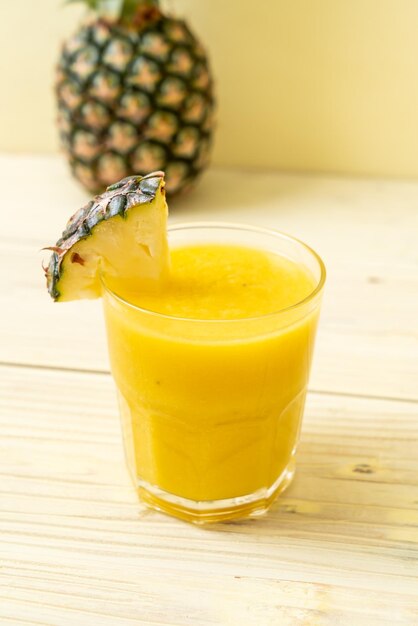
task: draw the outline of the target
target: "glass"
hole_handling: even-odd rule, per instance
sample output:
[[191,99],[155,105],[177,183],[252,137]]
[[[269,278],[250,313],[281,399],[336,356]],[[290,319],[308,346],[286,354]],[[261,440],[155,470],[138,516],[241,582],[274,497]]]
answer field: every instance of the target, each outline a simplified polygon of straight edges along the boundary
[[126,457],[130,473],[141,498],[152,507],[196,523],[211,522],[264,513],[278,494],[288,486],[294,474],[294,459],[298,442],[325,274],[324,265],[316,253],[304,244],[282,233],[254,227],[219,223],[196,223],[169,227],[169,247],[210,243],[237,244],[282,255],[304,266],[314,277],[316,287],[303,301],[274,313],[254,318],[230,320],[202,320],[178,318],[143,309],[126,301],[104,285],[103,299],[112,371],[117,387]]

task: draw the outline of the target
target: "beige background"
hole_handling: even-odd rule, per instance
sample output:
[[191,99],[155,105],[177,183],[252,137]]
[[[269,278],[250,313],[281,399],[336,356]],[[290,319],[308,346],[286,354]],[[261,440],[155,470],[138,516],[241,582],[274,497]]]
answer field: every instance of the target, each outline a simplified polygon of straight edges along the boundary
[[[218,132],[214,160],[216,164],[252,167],[409,176],[418,176],[418,2],[414,0],[227,0],[173,0],[165,4],[180,15],[185,15],[210,49],[217,78],[219,99]],[[63,8],[63,0],[0,0],[0,71],[2,90],[0,101],[0,150],[23,152],[53,151],[57,150],[52,89],[52,71],[61,38],[74,28],[84,10],[78,6]]]

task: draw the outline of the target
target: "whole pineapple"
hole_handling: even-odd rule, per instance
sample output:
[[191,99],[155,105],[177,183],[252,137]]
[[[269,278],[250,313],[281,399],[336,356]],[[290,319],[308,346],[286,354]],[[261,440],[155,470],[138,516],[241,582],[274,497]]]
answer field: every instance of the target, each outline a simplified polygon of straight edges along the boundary
[[189,186],[207,164],[212,140],[214,103],[212,79],[205,51],[185,22],[163,14],[157,0],[82,0],[93,12],[72,38],[64,44],[58,66],[56,88],[58,103],[58,120],[61,142],[75,177],[91,192],[101,192],[107,185],[132,174],[144,175],[153,170],[165,170],[167,192],[173,194]]

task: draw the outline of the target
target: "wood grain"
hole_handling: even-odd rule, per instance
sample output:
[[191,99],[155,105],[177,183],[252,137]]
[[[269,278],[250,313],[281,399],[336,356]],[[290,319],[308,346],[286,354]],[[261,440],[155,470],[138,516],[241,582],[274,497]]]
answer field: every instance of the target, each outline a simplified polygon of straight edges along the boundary
[[110,376],[18,367],[1,367],[0,443],[1,512],[0,552],[2,559],[0,616],[2,625],[11,616],[23,622],[35,614],[41,624],[288,624],[413,623],[418,617],[417,579],[418,575],[418,403],[311,394],[308,402],[295,482],[269,515],[259,520],[218,525],[206,531],[147,510],[138,502],[124,465],[113,386]]
[[60,158],[0,155],[0,180],[2,188],[2,216],[0,232],[0,586],[0,626],[209,626],[416,626],[418,622],[418,310],[418,183],[364,180],[224,171],[210,171],[196,190],[171,205],[171,221],[230,220],[278,228],[303,238],[321,253],[328,267],[328,279],[295,481],[266,518],[198,528],[146,509],[138,500],[125,468],[112,379],[109,374],[100,301],[53,305],[47,298],[40,269],[40,247],[55,240],[69,215],[87,200],[83,192],[69,180]]
[[[245,173],[216,171],[210,173],[193,193],[172,205],[171,222],[207,219],[241,221],[277,228],[296,234],[319,250],[327,264],[328,276],[310,388],[315,390],[410,399],[418,399],[418,258],[416,239],[418,228],[418,183],[406,183],[339,180],[271,174],[250,175]],[[55,241],[69,215],[86,200],[79,188],[68,181],[65,168],[57,158],[47,157],[30,158],[0,159],[0,175],[6,195],[3,204],[13,206],[0,233],[0,279],[3,286],[0,295],[0,361],[108,371],[108,362],[99,302],[79,302],[53,306],[46,295],[42,273],[40,247]],[[24,169],[25,183],[31,190],[30,199],[16,192]]]

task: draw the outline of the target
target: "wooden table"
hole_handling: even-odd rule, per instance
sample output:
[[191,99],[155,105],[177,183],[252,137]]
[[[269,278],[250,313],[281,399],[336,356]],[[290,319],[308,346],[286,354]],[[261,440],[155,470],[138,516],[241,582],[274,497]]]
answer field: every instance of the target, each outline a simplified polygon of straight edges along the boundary
[[278,626],[418,624],[418,183],[223,171],[210,171],[192,194],[171,204],[171,222],[208,219],[244,222],[278,228],[307,241],[322,254],[328,268],[328,278],[295,481],[266,518],[199,528],[146,509],[138,502],[124,464],[113,385],[109,372],[99,301],[53,305],[45,293],[39,248],[54,242],[69,215],[85,202],[86,196],[68,176],[64,165],[58,157],[0,157],[2,217],[0,231],[0,363],[0,625],[15,626],[235,625]]

